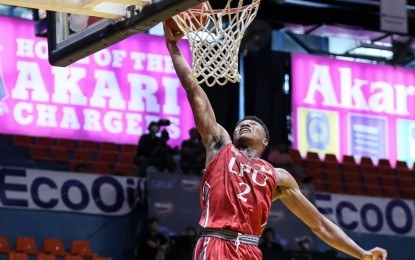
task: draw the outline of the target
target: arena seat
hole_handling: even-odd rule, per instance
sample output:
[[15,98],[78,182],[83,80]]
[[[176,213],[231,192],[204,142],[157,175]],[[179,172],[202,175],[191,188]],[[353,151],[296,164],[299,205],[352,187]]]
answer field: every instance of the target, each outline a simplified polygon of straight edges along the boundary
[[327,173],[326,177],[328,182],[342,182],[343,180],[342,172],[338,171],[327,171]]
[[95,173],[104,174],[108,174],[112,173],[112,165],[111,163],[103,162],[94,162],[92,165],[92,171]]
[[63,139],[58,139],[58,146],[61,147],[65,147],[69,149],[73,149],[74,150],[78,148],[78,141],[76,141],[69,139],[65,139],[61,138]]
[[100,150],[102,151],[98,151],[97,158],[99,162],[106,162],[113,163],[117,161],[118,161],[118,153],[115,151],[106,151]]
[[325,154],[323,161],[326,162],[334,162],[339,163],[339,162],[336,155],[334,154]]
[[415,190],[415,178],[414,178],[411,176],[397,176],[397,179],[399,187],[404,188],[411,189]]
[[340,171],[341,169],[340,164],[338,162],[330,161],[324,161],[323,164],[326,170],[329,171]]
[[396,161],[396,165],[395,168],[398,169],[409,169],[407,163],[404,161]]
[[360,168],[363,175],[367,175],[368,174],[372,175],[377,174],[377,169],[374,165],[366,164],[362,164]]
[[64,259],[65,260],[83,260],[84,258],[80,255],[66,255]]
[[35,144],[38,146],[42,146],[51,147],[56,145],[57,144],[56,139],[51,138],[47,137],[38,137],[36,138],[35,139]]
[[345,193],[344,188],[344,186],[342,182],[327,182],[328,187],[328,191],[332,193],[341,193],[339,194]]
[[415,177],[414,173],[413,171],[409,169],[397,168],[396,171],[398,176],[402,176],[405,177],[409,176],[411,177]]
[[29,136],[15,135],[13,135],[13,144],[17,146],[29,147],[29,146],[33,145],[33,138]]
[[49,149],[45,147],[39,146],[33,146],[35,147],[30,147],[29,152],[30,158],[35,159],[33,160],[49,161],[52,159],[50,155],[49,154]]
[[402,196],[404,198],[414,200],[415,196],[415,189],[413,188],[401,188]]
[[123,144],[121,148],[121,151],[124,152],[133,152],[135,153],[137,149],[137,146],[136,145],[128,144]]
[[325,179],[323,180],[327,179],[326,174],[327,176],[327,172],[325,170],[321,169],[314,169],[310,171],[306,174],[309,176],[313,178],[313,180],[320,180]]
[[360,165],[362,166],[365,165],[374,166],[372,159],[370,157],[366,157],[365,156],[361,157],[360,161]]
[[71,160],[69,155],[69,151],[68,148],[64,147],[53,147],[55,148],[51,149],[51,156],[53,160],[60,162],[68,162]]
[[399,187],[399,182],[398,178],[394,175],[382,174],[383,175],[379,175],[380,180],[382,184],[385,188],[390,186]]
[[34,255],[38,254],[38,248],[35,239],[32,237],[17,237],[15,241],[15,251],[25,253],[29,255]]
[[10,253],[9,251],[8,258],[6,259],[11,260],[29,260],[29,258],[27,254],[13,251],[11,251]]
[[356,172],[346,172],[348,173],[344,173],[343,176],[346,183],[352,183],[356,184],[359,183],[359,185],[362,181],[362,175],[360,173]]
[[322,168],[322,163],[319,157],[318,153],[314,152],[307,152],[306,157],[304,161],[305,161],[306,170],[307,172],[313,169],[318,169]]
[[363,182],[366,185],[381,185],[379,178],[377,175],[366,174],[362,174]]
[[326,183],[326,181],[321,180],[317,179],[313,179],[312,183],[313,183],[314,186],[316,191],[319,192],[327,192]]
[[95,160],[96,153],[93,152],[89,150],[83,150],[77,149],[74,154],[74,158],[75,160],[88,163]]
[[10,248],[8,240],[9,239],[5,236],[0,236],[0,254],[6,254],[10,252],[11,251]]
[[45,238],[43,241],[42,251],[46,253],[52,254],[56,256],[65,256],[66,254],[66,252],[62,242],[60,239],[52,238]]
[[122,153],[118,155],[118,161],[119,163],[128,164],[133,164],[134,156],[135,154],[131,152],[124,152],[126,153]]
[[363,195],[364,193],[363,187],[361,183],[353,183],[345,182],[346,189],[348,194],[351,195]]
[[111,260],[111,258],[107,257],[95,256],[91,259],[94,260]]
[[345,155],[343,155],[342,163],[341,164],[341,169],[342,167],[343,171],[350,172],[357,172],[359,171],[359,167],[356,162],[353,156]]
[[117,144],[108,142],[103,142],[99,145],[100,149],[100,150],[104,151],[108,151],[117,152],[119,151],[118,146]]
[[341,164],[341,168],[344,172],[348,173],[352,173],[352,172],[354,173],[359,172],[359,168],[357,164],[351,163],[343,163]]
[[365,195],[371,196],[382,197],[383,195],[382,191],[382,187],[381,185],[377,185],[365,184],[364,187]]
[[84,150],[89,150],[94,151],[98,150],[98,143],[93,141],[80,141],[79,145],[79,149],[80,148]]
[[55,260],[57,259],[55,255],[43,253],[44,252],[40,252],[38,255],[37,253],[36,260]]
[[392,186],[383,186],[383,192],[385,197],[392,198],[399,198],[401,197],[401,193],[399,188],[391,185]]
[[343,155],[342,159],[342,163],[346,163],[357,164],[354,157],[350,155]]
[[302,167],[303,167],[303,159],[299,151],[295,149],[290,149],[288,152],[288,153],[290,156],[294,164],[299,166]]
[[131,176],[135,174],[133,174],[135,167],[135,166],[130,163],[131,164],[126,164],[117,163],[114,167],[114,173],[117,174],[125,176]]
[[380,175],[383,176],[381,175],[391,176],[395,174],[395,169],[390,167],[391,166],[379,166],[378,169],[379,175]]
[[314,152],[310,152],[310,151],[306,153],[306,157],[305,159],[309,161],[321,161],[319,156],[318,153]]
[[85,257],[92,257],[96,255],[92,252],[91,247],[89,241],[85,240],[72,240],[70,243],[70,253],[74,255],[79,255]]
[[378,162],[378,167],[387,167],[391,168],[391,165],[389,160],[387,159],[379,159]]

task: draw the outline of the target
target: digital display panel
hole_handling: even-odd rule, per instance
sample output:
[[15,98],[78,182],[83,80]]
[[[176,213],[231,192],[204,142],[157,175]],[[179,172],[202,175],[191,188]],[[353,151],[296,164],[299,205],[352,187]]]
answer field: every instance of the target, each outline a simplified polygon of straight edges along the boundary
[[341,159],[343,155],[353,155],[358,158],[363,156],[378,159],[385,158],[390,160],[393,165],[396,160],[406,161],[411,167],[415,161],[415,71],[408,69],[389,66],[360,63],[303,54],[292,54],[292,90],[293,146],[304,155],[308,150],[323,154],[327,153],[334,154]]
[[[2,17],[0,21],[1,28],[4,28],[0,43],[0,133],[112,142],[136,144],[140,136],[145,133],[150,122],[169,118],[170,124],[167,128],[170,135],[169,145],[180,145],[182,140],[187,138],[188,130],[195,125],[186,95],[176,74],[163,37],[139,34],[89,56],[67,67],[52,67],[48,61],[47,39],[35,36],[33,21],[17,20],[12,18]],[[186,41],[180,41],[180,45],[187,62],[191,62],[190,48]]]

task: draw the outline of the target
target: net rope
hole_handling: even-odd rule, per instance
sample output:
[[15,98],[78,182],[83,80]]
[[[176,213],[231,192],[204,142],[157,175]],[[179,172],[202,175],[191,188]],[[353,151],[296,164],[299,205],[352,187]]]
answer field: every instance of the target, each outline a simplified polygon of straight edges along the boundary
[[209,2],[204,2],[201,9],[192,8],[173,17],[177,25],[188,39],[192,54],[192,70],[189,76],[199,82],[199,84],[205,84],[210,87],[217,85],[223,86],[229,82],[234,83],[239,82],[241,79],[238,69],[239,48],[245,31],[255,17],[259,8],[260,0],[251,0],[249,4],[244,4],[244,0],[239,0],[237,7],[232,7],[233,0],[229,0],[223,9],[212,9]]

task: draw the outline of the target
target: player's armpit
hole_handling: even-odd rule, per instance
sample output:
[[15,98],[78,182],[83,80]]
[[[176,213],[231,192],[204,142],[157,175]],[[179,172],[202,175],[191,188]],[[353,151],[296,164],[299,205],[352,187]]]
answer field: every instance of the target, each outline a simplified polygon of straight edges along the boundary
[[298,184],[292,176],[286,171],[282,169],[279,169],[279,182],[278,186],[280,190],[280,195],[279,197],[286,206],[291,211],[298,217],[308,226],[314,231],[319,229],[322,225],[323,217],[312,203],[302,194]]
[[282,196],[282,187],[284,184],[284,178],[286,178],[282,175],[286,174],[290,174],[284,170],[280,168],[274,168],[275,172],[277,176],[277,186],[272,197],[272,201],[274,201],[278,199]]

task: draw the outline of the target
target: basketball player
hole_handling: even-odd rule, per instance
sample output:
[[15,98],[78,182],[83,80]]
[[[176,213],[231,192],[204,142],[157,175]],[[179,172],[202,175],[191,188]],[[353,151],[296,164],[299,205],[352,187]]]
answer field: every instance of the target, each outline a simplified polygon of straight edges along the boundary
[[268,130],[262,121],[256,117],[246,117],[238,123],[233,133],[234,144],[231,138],[224,128],[217,123],[212,107],[205,93],[196,81],[188,76],[191,71],[178,46],[177,42],[183,37],[182,33],[174,32],[165,22],[164,27],[166,38],[166,44],[171,56],[175,70],[186,92],[193,114],[196,126],[206,150],[206,170],[201,182],[200,199],[202,211],[200,222],[204,229],[203,234],[196,246],[194,253],[194,259],[247,259],[260,260],[262,256],[258,244],[258,238],[267,223],[272,201],[279,199],[298,217],[311,228],[314,233],[331,246],[356,258],[370,260],[386,259],[387,254],[386,250],[377,247],[368,251],[363,249],[353,241],[337,226],[322,215],[318,211],[301,192],[294,178],[285,170],[274,167],[269,163],[259,158],[268,144],[269,136]]

